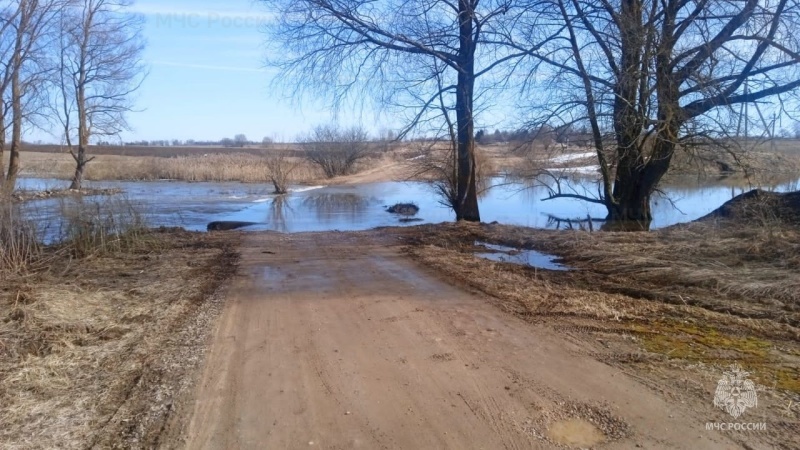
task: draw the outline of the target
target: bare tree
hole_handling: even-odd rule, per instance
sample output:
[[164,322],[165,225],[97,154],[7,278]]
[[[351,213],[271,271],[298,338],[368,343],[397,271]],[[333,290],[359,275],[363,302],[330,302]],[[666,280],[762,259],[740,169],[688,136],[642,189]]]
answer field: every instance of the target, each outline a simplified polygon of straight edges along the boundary
[[[457,162],[456,149],[452,141],[438,140],[420,141],[415,145],[418,155],[407,162],[409,173],[408,179],[421,181],[428,184],[433,191],[439,198],[441,204],[447,207],[455,208],[454,204],[458,201],[457,192],[458,181],[455,166]],[[481,152],[480,148],[475,148],[476,184],[479,197],[491,188],[491,176],[493,168],[488,158]]]
[[297,162],[293,161],[282,152],[276,151],[275,153],[271,154],[266,157],[266,165],[270,173],[270,179],[274,187],[274,194],[282,195],[288,193],[288,185],[291,174],[298,166]]
[[301,139],[301,145],[304,150],[304,155],[307,160],[320,168],[327,178],[349,175],[354,173],[357,164],[369,155],[369,138],[367,132],[361,127],[354,127],[343,129],[335,125],[316,126],[311,134]]
[[[278,12],[277,24],[270,29],[271,41],[281,45],[275,63],[285,71],[284,80],[295,80],[294,88],[333,93],[334,101],[343,101],[350,94],[371,95],[383,104],[406,111],[408,115],[401,137],[418,125],[442,118],[438,113],[437,102],[441,94],[447,95],[448,107],[456,117],[457,194],[454,209],[457,220],[479,221],[474,154],[475,93],[505,81],[505,65],[530,49],[513,49],[502,44],[508,34],[507,28],[522,14],[521,2],[506,0],[389,0],[377,2],[370,0],[261,0]],[[441,87],[439,79],[447,80]]]
[[13,70],[13,56],[17,36],[14,25],[18,17],[20,12],[19,8],[11,4],[3,6],[0,10],[0,62],[2,65],[0,68],[0,185],[5,179],[4,154],[6,147],[6,139],[8,130],[10,125],[7,120],[10,112],[10,102],[7,101],[7,94],[10,87]]
[[[441,204],[456,210],[458,206],[458,137],[455,124],[450,110],[447,106],[443,92],[440,88],[436,103],[443,120],[435,139],[422,140],[417,143],[418,155],[408,161],[408,165],[411,171],[409,179],[426,181],[439,198]],[[473,151],[474,159],[476,187],[479,195],[490,187],[488,173],[490,164],[477,147]],[[442,77],[436,76],[437,84],[441,87],[443,83]]]
[[[609,221],[649,223],[651,219],[650,198],[667,172],[675,151],[725,135],[739,115],[738,104],[768,100],[778,105],[800,86],[800,46],[796,33],[800,4],[786,0],[760,2],[756,0],[545,0],[514,47],[524,49],[526,38],[540,76],[548,81],[531,84],[539,90],[546,88],[547,97],[537,93],[533,100],[541,105],[540,122],[559,121],[565,125],[588,124],[602,175],[599,197],[557,193],[553,197],[573,197],[602,204],[607,207]],[[552,39],[543,29],[559,31],[558,39]]]
[[[9,152],[9,166],[0,188],[0,193],[10,193],[14,189],[20,166],[20,155],[22,132],[25,122],[33,108],[25,108],[34,104],[30,99],[42,97],[44,84],[43,74],[50,71],[44,61],[55,16],[66,0],[13,0],[0,7],[0,74],[0,96],[2,100],[0,107],[0,130],[2,134],[0,141],[0,160],[2,159],[6,144],[6,131],[11,128],[11,140]],[[0,161],[0,175],[2,177],[2,164]],[[8,125],[9,113],[11,121]]]
[[240,147],[242,148],[246,146],[249,142],[249,141],[245,134],[238,134],[234,136],[234,144],[236,147]]
[[74,0],[69,6],[61,10],[60,17],[61,33],[60,37],[58,79],[59,94],[57,111],[63,130],[65,141],[76,164],[76,168],[70,188],[79,190],[83,180],[85,167],[92,159],[86,155],[92,137],[116,136],[128,127],[125,115],[132,110],[132,94],[141,86],[145,73],[141,60],[144,44],[141,37],[142,19],[125,11],[131,2],[127,0]]

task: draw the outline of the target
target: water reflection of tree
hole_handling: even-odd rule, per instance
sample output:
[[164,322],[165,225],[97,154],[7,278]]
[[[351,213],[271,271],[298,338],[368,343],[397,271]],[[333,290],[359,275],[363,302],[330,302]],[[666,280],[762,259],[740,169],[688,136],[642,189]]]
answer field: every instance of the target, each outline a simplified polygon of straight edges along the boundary
[[309,209],[314,211],[318,220],[323,221],[329,221],[334,217],[347,217],[353,220],[357,219],[364,215],[372,202],[371,199],[366,198],[356,194],[344,193],[326,193],[309,196],[304,199],[303,204]]
[[270,208],[267,214],[267,223],[271,224],[276,231],[284,232],[288,232],[287,215],[294,212],[286,195],[279,195],[274,198],[270,204]]
[[569,230],[592,231],[602,228],[607,221],[604,219],[593,218],[589,215],[585,218],[563,218],[548,214],[547,227],[548,228],[560,230]]

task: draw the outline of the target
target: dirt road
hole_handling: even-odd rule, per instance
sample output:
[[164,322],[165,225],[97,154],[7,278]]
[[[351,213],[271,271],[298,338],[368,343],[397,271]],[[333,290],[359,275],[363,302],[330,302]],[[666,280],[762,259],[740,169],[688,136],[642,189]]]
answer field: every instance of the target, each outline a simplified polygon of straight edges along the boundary
[[543,326],[533,325],[505,313],[479,296],[450,285],[403,257],[394,243],[376,233],[326,233],[301,235],[251,234],[244,239],[242,263],[214,338],[184,435],[177,445],[193,449],[289,449],[294,448],[363,449],[496,449],[551,448],[559,446],[618,448],[737,448],[724,434],[706,431],[703,413],[664,398],[625,374],[588,356],[579,346]]

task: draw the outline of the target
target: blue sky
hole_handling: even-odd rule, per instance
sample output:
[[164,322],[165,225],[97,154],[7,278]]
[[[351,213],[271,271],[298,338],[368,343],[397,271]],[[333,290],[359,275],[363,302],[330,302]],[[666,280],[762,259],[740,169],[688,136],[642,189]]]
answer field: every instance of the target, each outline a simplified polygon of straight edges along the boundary
[[264,36],[260,29],[271,17],[261,4],[250,0],[213,1],[209,0],[138,0],[133,7],[135,11],[144,15],[146,19],[144,34],[148,44],[145,54],[149,75],[137,96],[137,107],[145,111],[130,114],[130,121],[133,131],[125,134],[124,139],[218,139],[244,133],[252,140],[260,140],[265,136],[281,139],[291,139],[318,123],[330,121],[329,115],[318,108],[294,105],[282,92],[270,93],[274,71],[264,68],[265,53]]
[[[306,104],[301,107],[285,97],[285,92],[270,92],[274,70],[265,68],[265,37],[261,29],[270,16],[261,3],[251,0],[137,0],[132,9],[146,18],[144,36],[147,42],[144,58],[149,74],[141,88],[135,95],[137,112],[130,113],[128,117],[132,130],[120,136],[124,141],[137,140],[175,139],[216,140],[243,132],[251,140],[259,141],[265,136],[289,140],[319,124],[331,121],[331,115],[322,105]],[[59,138],[36,131],[30,134],[29,138],[57,142]]]
[[[340,110],[336,116],[326,103],[309,100],[306,96],[300,101],[289,98],[287,90],[277,90],[273,80],[278,70],[266,67],[267,49],[264,28],[273,16],[259,0],[136,0],[130,11],[145,18],[143,34],[147,44],[143,57],[149,75],[134,96],[136,110],[127,115],[131,130],[123,132],[120,137],[122,141],[188,139],[200,141],[217,140],[243,133],[253,142],[268,137],[278,141],[290,141],[310,131],[314,126],[338,121],[342,125],[361,125],[374,136],[384,130],[401,128],[403,117],[389,118],[387,113],[370,112],[368,104],[357,111]],[[27,130],[24,140],[60,143],[61,133],[57,126],[52,132],[38,129]],[[482,125],[493,129],[496,124],[492,122]]]

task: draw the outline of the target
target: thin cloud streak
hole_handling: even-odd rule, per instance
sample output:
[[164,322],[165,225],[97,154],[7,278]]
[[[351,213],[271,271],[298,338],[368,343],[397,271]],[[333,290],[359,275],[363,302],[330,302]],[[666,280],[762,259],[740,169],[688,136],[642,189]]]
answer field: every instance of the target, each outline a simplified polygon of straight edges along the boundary
[[275,15],[263,12],[238,10],[220,10],[201,8],[196,9],[188,8],[180,8],[164,6],[134,4],[128,11],[132,13],[141,14],[147,16],[178,17],[206,17],[210,20],[217,19],[244,19],[252,21],[257,20],[265,22],[273,20]]
[[160,66],[193,69],[235,72],[258,73],[269,73],[273,71],[265,69],[216,65],[199,64],[189,63],[185,63],[165,61],[151,61],[150,64]]

